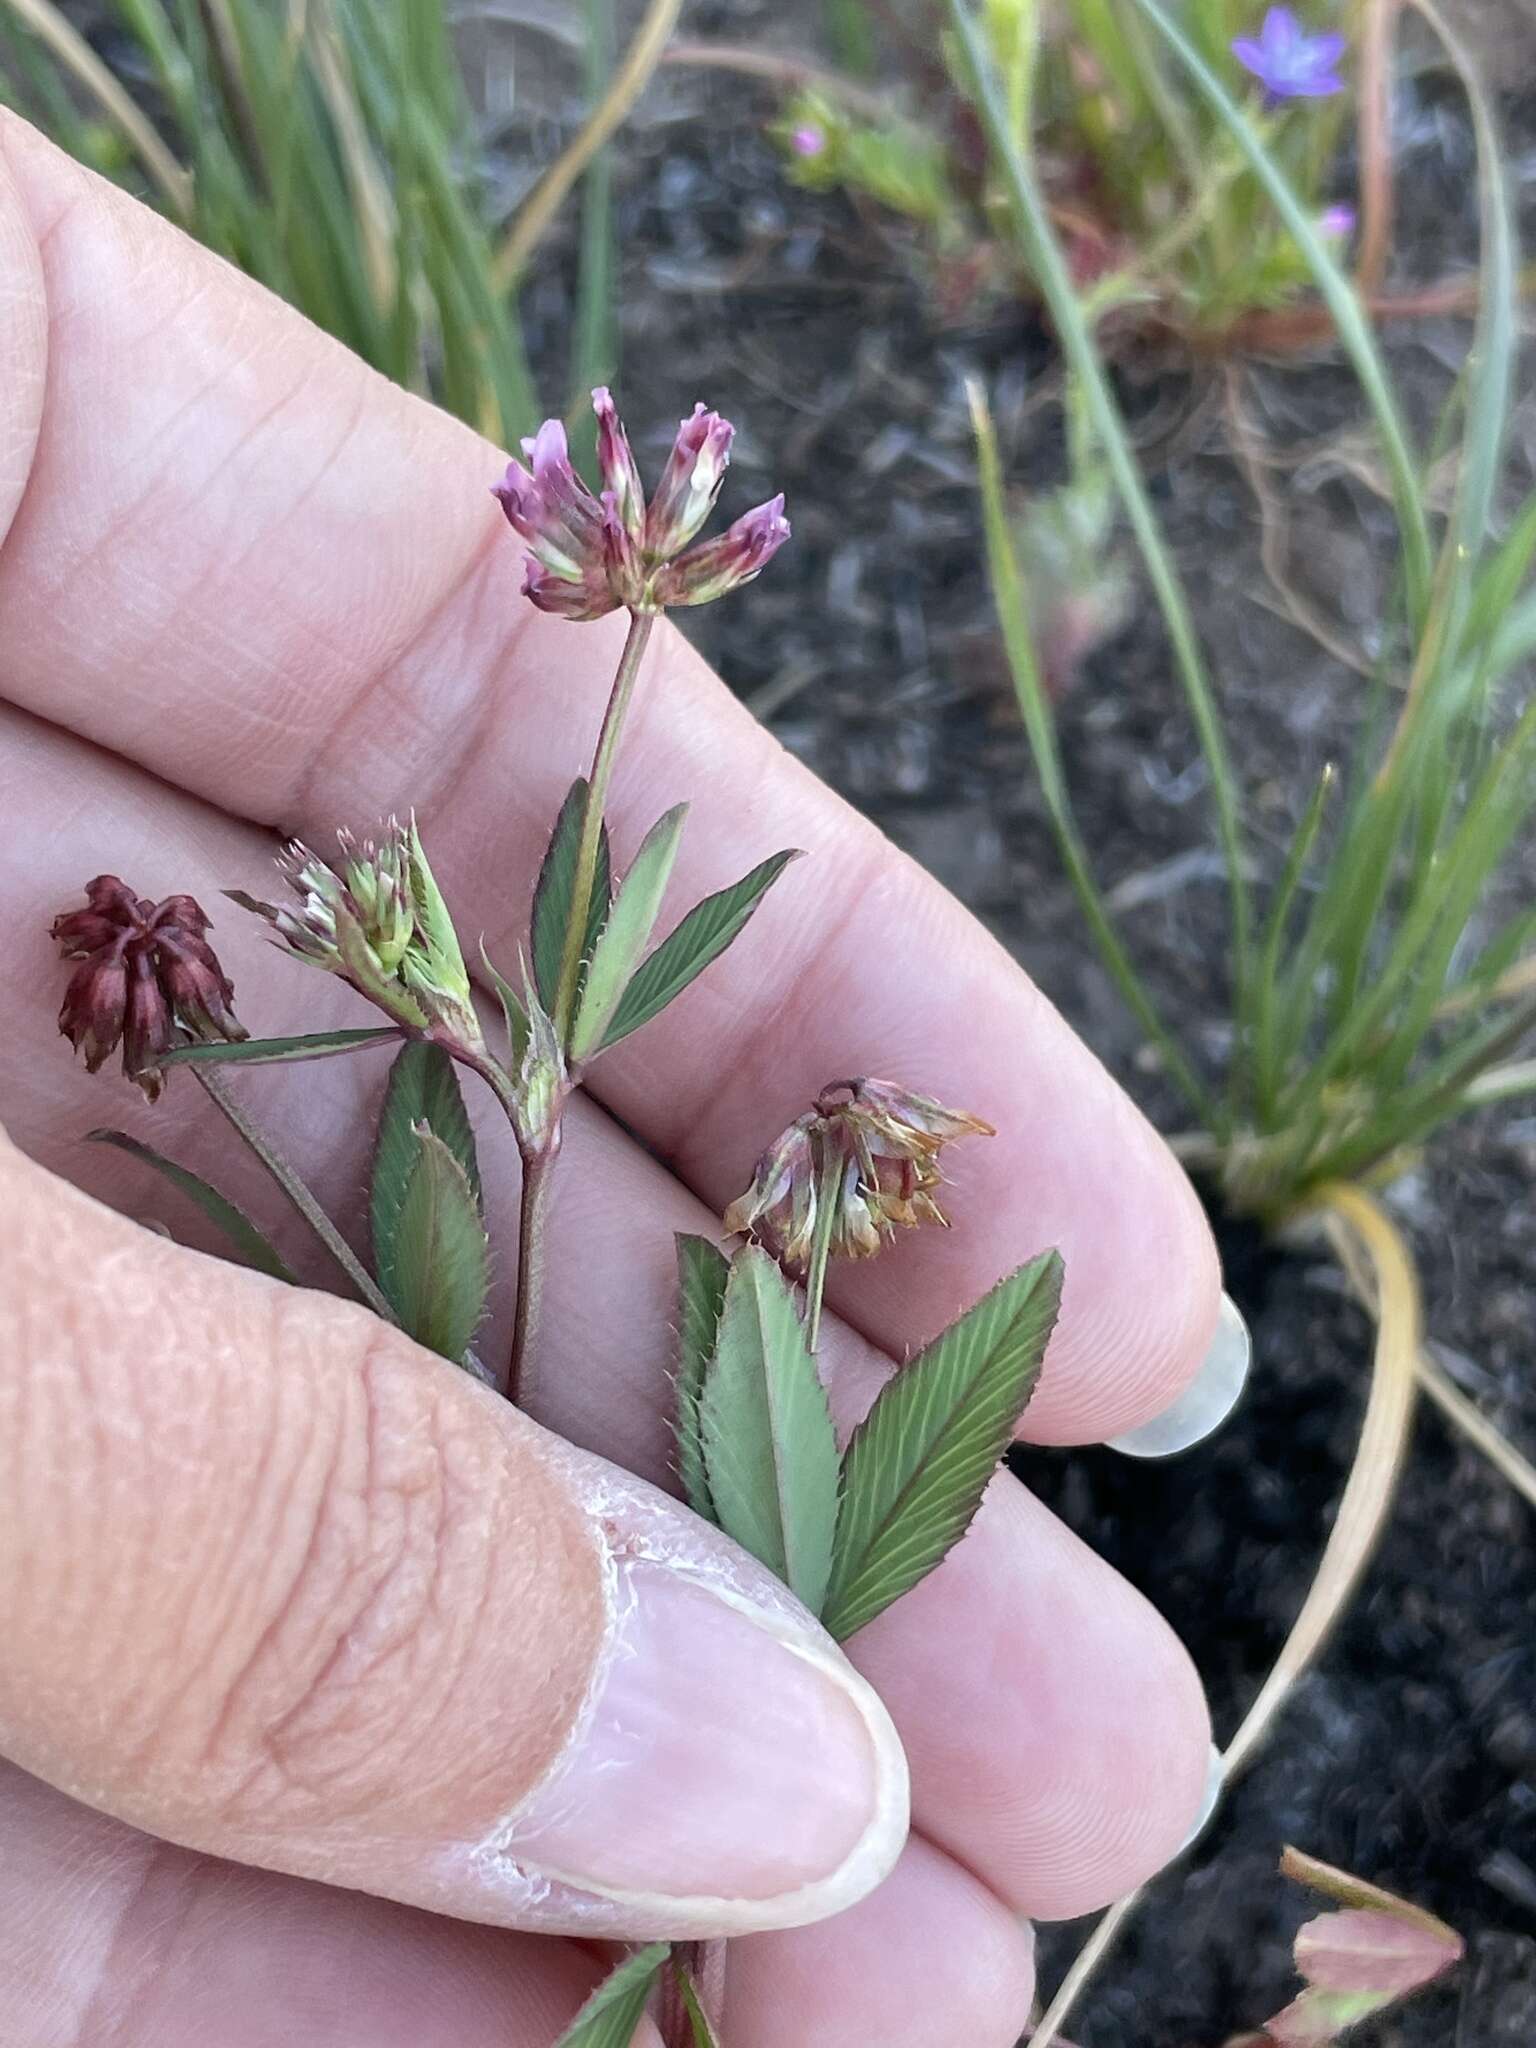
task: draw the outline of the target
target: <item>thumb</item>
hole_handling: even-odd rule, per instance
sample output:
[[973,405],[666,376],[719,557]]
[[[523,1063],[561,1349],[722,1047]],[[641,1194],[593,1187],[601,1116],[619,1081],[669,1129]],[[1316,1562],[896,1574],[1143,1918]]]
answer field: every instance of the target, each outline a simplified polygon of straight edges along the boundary
[[657,1490],[549,1436],[494,1394],[354,1306],[231,1268],[146,1233],[48,1174],[0,1141],[0,1751],[72,1795],[182,1845],[481,1921],[599,1936],[701,1936],[797,1925],[848,1906],[886,1875],[907,1831],[906,1764],[881,1703],[804,1610],[757,1564]]

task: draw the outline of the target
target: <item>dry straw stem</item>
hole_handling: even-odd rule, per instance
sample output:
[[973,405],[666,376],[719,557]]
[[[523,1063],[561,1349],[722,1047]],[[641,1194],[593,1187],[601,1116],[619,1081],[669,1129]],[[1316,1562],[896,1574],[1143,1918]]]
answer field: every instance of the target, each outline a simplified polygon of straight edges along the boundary
[[367,136],[366,125],[348,74],[348,62],[328,6],[321,18],[306,25],[315,78],[333,121],[359,234],[364,264],[375,305],[382,316],[393,305],[398,287],[395,247],[397,220],[388,184]]
[[681,0],[650,0],[645,16],[610,85],[573,140],[545,173],[518,213],[495,260],[494,283],[502,290],[516,284],[532,253],[587,166],[618,129],[649,82],[663,54],[680,12]]
[[1536,1468],[1455,1384],[1434,1355],[1427,1350],[1420,1353],[1415,1366],[1422,1390],[1527,1502],[1536,1509]]
[[1365,0],[1360,47],[1359,130],[1361,233],[1356,265],[1356,285],[1368,299],[1381,292],[1390,253],[1393,226],[1392,141],[1391,101],[1392,63],[1398,0]]
[[[1368,1402],[1352,1466],[1327,1544],[1307,1597],[1273,1668],[1222,1757],[1225,1786],[1253,1759],[1291,1690],[1311,1666],[1354,1591],[1384,1525],[1408,1445],[1422,1346],[1422,1312],[1417,1271],[1400,1232],[1375,1197],[1355,1185],[1336,1183],[1322,1187],[1309,1203],[1307,1213],[1324,1215],[1347,1272],[1377,1320]],[[1099,1921],[1030,2039],[1030,2048],[1052,2048],[1081,1995],[1145,1895],[1145,1888],[1117,1902]]]
[[12,14],[36,35],[80,87],[122,133],[158,186],[174,215],[185,223],[193,210],[193,182],[187,171],[179,164],[139,108],[77,30],[51,0],[5,0]]

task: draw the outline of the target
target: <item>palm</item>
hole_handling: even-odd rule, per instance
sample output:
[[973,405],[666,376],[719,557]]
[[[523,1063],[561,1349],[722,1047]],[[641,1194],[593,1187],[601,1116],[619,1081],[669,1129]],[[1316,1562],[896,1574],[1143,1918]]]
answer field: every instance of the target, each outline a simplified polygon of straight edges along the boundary
[[[543,833],[591,741],[612,644],[606,629],[543,621],[518,601],[513,553],[486,489],[498,463],[478,438],[378,381],[284,310],[0,115],[0,684],[0,830],[6,838],[0,1104],[21,1147],[133,1214],[152,1199],[132,1166],[77,1142],[91,1123],[119,1120],[204,1169],[283,1235],[289,1227],[185,1085],[156,1114],[74,1070],[53,1032],[48,921],[95,871],[119,870],[146,893],[261,886],[275,831],[315,836],[413,805],[465,934],[514,959]],[[614,807],[621,851],[667,802],[695,798],[676,891],[691,901],[784,843],[809,849],[739,946],[659,1025],[612,1054],[573,1119],[556,1205],[542,1420],[589,1448],[664,1479],[671,1231],[709,1228],[765,1140],[835,1075],[885,1071],[988,1116],[1004,1134],[963,1161],[954,1229],[836,1281],[838,1397],[856,1412],[884,1369],[1022,1256],[1054,1241],[1068,1259],[1067,1311],[1027,1433],[1044,1442],[1090,1441],[1157,1410],[1196,1366],[1214,1313],[1214,1265],[1198,1214],[1156,1140],[1036,994],[953,904],[776,749],[673,638],[649,667]],[[1009,2043],[1029,2003],[1028,1916],[1080,1913],[1142,1878],[1175,1848],[1200,1797],[1208,1740],[1198,1688],[1175,1642],[1134,1594],[1009,1481],[945,1567],[853,1645],[896,1716],[912,1765],[915,1834],[893,1879],[835,1923],[734,1945],[728,2011],[730,2045]],[[333,2048],[546,2048],[602,1966],[581,1947],[454,1922],[162,1847],[13,1771],[1,1783],[0,2035],[19,2042],[246,2048],[309,2039]],[[363,1056],[251,1081],[247,1097],[341,1216],[356,1199],[379,1066]],[[216,936],[257,1033],[367,1020],[347,990],[278,959],[232,910]],[[482,1141],[492,1219],[515,1214],[516,1154],[492,1121]],[[319,1285],[331,1277],[291,1232],[284,1247]]]

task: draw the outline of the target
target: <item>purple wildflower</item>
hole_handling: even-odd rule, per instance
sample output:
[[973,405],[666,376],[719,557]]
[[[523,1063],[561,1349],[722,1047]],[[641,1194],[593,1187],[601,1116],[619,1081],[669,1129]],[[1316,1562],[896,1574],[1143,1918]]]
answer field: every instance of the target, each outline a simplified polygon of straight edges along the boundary
[[1318,218],[1317,227],[1320,234],[1328,239],[1345,239],[1354,233],[1357,216],[1354,208],[1342,203],[1327,208]]
[[1344,89],[1336,68],[1347,44],[1344,36],[1336,32],[1311,33],[1305,30],[1288,7],[1274,6],[1268,10],[1257,38],[1238,37],[1230,45],[1235,58],[1264,86],[1266,99],[1272,103],[1288,99],[1330,96]]
[[821,156],[826,148],[827,140],[825,131],[818,125],[807,122],[794,128],[789,139],[792,154],[805,158]]
[[509,522],[532,550],[526,565],[525,594],[542,610],[575,620],[592,620],[623,606],[640,612],[708,602],[754,577],[789,536],[782,495],[746,514],[718,539],[689,546],[712,510],[724,480],[734,428],[701,405],[680,425],[664,473],[648,504],[627,437],[606,388],[593,391],[602,493],[591,493],[571,466],[564,428],[549,419],[523,447],[528,466],[513,460],[495,491]]

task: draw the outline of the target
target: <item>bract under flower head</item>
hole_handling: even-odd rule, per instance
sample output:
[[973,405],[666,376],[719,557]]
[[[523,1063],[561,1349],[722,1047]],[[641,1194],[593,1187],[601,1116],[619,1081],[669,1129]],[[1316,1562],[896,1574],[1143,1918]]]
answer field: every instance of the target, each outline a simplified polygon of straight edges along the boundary
[[[828,1229],[831,1255],[858,1258],[876,1255],[900,1228],[927,1222],[948,1226],[934,1192],[943,1182],[937,1159],[944,1144],[964,1135],[992,1135],[990,1124],[887,1082],[864,1078],[831,1084],[817,1099],[814,1109],[795,1121],[759,1159],[751,1187],[726,1211],[725,1228],[754,1238],[797,1278],[807,1271],[819,1221]],[[825,1203],[835,1205],[830,1223],[825,1219]]]
[[789,534],[781,497],[741,517],[719,540],[688,546],[712,510],[724,480],[734,428],[700,404],[679,429],[659,485],[648,505],[627,436],[606,387],[592,392],[598,430],[599,495],[590,491],[571,466],[564,427],[549,419],[523,447],[526,464],[513,460],[494,491],[509,522],[531,549],[523,591],[539,609],[575,620],[596,619],[622,606],[641,612],[708,602],[756,576]]
[[299,900],[298,906],[270,904],[238,891],[228,891],[232,899],[268,920],[278,939],[303,960],[343,978],[405,1028],[441,1042],[451,1050],[477,1054],[484,1047],[468,976],[450,918],[425,857],[414,823],[406,828],[391,818],[375,840],[357,841],[348,833],[339,833],[340,864],[335,868],[299,842],[292,843],[278,860],[279,873]]
[[162,1089],[161,1057],[184,1039],[241,1041],[249,1035],[233,1014],[233,987],[206,939],[210,920],[192,896],[178,893],[157,903],[137,897],[117,876],[103,875],[87,884],[85,907],[56,917],[50,931],[66,957],[80,962],[69,982],[59,1017],[59,1027],[95,1073],[121,1043],[124,1073],[153,1101]]
[[1266,97],[1272,101],[1298,98],[1327,97],[1344,90],[1336,69],[1346,47],[1346,38],[1337,32],[1308,33],[1288,7],[1272,6],[1266,14],[1257,37],[1236,37],[1230,46],[1236,59],[1264,85]]

